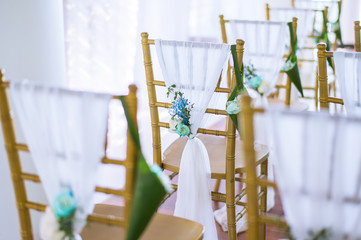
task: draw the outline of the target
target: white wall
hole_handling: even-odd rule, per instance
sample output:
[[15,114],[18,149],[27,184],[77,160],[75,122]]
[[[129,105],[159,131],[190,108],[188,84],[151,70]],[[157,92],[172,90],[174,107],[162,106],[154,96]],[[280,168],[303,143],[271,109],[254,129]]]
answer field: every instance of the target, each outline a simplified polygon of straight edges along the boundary
[[[6,78],[11,80],[27,78],[31,80],[56,84],[65,85],[64,76],[64,47],[62,9],[62,0],[0,0],[0,68],[6,69]],[[15,203],[13,189],[10,177],[9,169],[4,147],[2,133],[0,133],[0,240],[16,240],[20,239],[18,218]],[[32,195],[40,198],[44,197],[40,190],[30,186],[32,190]],[[35,232],[37,236],[37,226],[34,226]]]

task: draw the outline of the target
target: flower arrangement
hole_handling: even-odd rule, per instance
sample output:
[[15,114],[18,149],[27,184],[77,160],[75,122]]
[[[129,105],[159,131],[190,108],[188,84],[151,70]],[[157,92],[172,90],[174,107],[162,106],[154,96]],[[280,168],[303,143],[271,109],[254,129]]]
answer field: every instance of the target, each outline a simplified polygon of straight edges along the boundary
[[[269,82],[264,80],[256,73],[256,69],[252,63],[248,63],[250,64],[245,66],[243,69],[244,75],[246,80],[245,83],[248,87],[254,90],[262,96],[267,92],[269,91]],[[236,96],[236,97],[232,100],[227,101],[226,105],[226,109],[227,113],[232,115],[234,114],[238,114],[241,110],[241,103],[240,101],[242,93],[243,95],[246,91],[245,87],[237,91]]]
[[173,94],[173,98],[172,105],[169,109],[169,113],[171,116],[170,122],[169,123],[171,132],[172,131],[174,131],[181,136],[190,136],[191,132],[190,128],[191,124],[190,125],[191,110],[193,109],[194,105],[189,102],[189,100],[184,97],[184,93],[183,93],[179,91],[175,91],[176,85],[174,84],[169,87],[168,88],[167,96],[168,98],[170,94]]
[[73,232],[73,226],[75,219],[75,215],[77,208],[77,204],[75,199],[71,190],[65,189],[58,194],[53,202],[52,207],[48,207],[41,221],[41,235],[42,239],[46,240],[50,239],[55,240],[62,240],[66,237],[70,240],[76,240],[76,237]]
[[246,84],[249,88],[253,89],[259,93],[262,96],[267,92],[269,91],[269,82],[265,80],[262,79],[256,72],[256,70],[253,64],[250,61],[249,65],[246,65],[245,68],[245,72]]
[[226,110],[228,114],[238,114],[240,112],[241,108],[241,95],[236,95],[238,96],[234,99],[229,101],[227,101],[226,106]]

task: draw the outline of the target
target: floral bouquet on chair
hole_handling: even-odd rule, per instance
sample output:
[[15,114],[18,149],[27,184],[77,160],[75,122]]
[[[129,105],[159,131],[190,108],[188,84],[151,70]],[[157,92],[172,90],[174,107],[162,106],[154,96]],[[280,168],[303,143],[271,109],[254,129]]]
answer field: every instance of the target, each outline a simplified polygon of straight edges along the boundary
[[[253,64],[250,62],[249,64],[244,66],[243,71],[244,71],[245,83],[245,87],[246,85],[248,89],[254,90],[259,96],[263,97],[263,95],[269,91],[269,82],[265,80],[264,80],[258,75],[256,70]],[[240,93],[232,100],[227,102],[226,107],[226,111],[230,114],[236,114],[240,112],[241,110],[240,105],[241,107],[240,99],[241,95],[245,90],[244,91],[240,91]]]
[[169,112],[171,116],[171,118],[169,122],[170,128],[170,130],[175,132],[181,136],[190,136],[191,132],[190,125],[191,127],[190,121],[190,117],[191,117],[190,113],[194,106],[194,104],[191,104],[188,99],[185,98],[183,93],[179,91],[175,91],[176,85],[174,84],[169,87],[168,88],[167,96],[168,98],[170,94],[173,94],[173,101],[171,107],[169,108]]
[[74,233],[74,224],[77,220],[75,217],[77,211],[82,211],[77,206],[76,200],[72,192],[69,188],[64,188],[56,197],[51,207],[47,207],[46,211],[41,220],[41,238],[44,240],[61,240],[65,239],[70,240],[82,240],[79,234]]
[[245,71],[246,85],[251,89],[255,90],[261,97],[266,93],[269,91],[269,82],[265,80],[262,79],[257,73],[257,71],[252,63],[250,62],[249,64],[245,66]]

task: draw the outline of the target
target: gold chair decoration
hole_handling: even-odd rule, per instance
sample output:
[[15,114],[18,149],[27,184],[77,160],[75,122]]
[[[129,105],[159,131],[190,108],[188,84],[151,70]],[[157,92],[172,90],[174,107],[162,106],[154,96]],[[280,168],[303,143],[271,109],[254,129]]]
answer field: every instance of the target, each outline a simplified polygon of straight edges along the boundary
[[[227,123],[226,130],[218,130],[206,128],[198,128],[197,136],[203,143],[207,149],[210,161],[211,174],[211,178],[216,179],[226,179],[226,194],[217,191],[211,192],[212,200],[217,201],[225,202],[227,206],[228,238],[236,240],[236,222],[244,216],[245,210],[236,215],[235,209],[235,205],[245,206],[244,202],[240,201],[246,192],[243,190],[239,193],[235,194],[235,182],[240,182],[243,180],[235,175],[244,172],[244,163],[242,157],[242,153],[238,143],[240,142],[235,133],[235,127],[229,117]],[[161,143],[163,138],[161,134],[160,128],[170,128],[169,124],[165,122],[161,122],[158,111],[159,108],[167,109],[171,106],[171,102],[162,102],[159,100],[161,95],[161,88],[166,86],[165,82],[154,78],[151,54],[151,46],[155,41],[148,38],[148,33],[142,33],[142,41],[146,79],[147,84],[152,128],[153,156],[153,161],[164,169],[172,172],[170,176],[173,179],[179,172],[181,156],[187,140],[186,138],[179,138],[175,141],[162,153]],[[215,94],[230,94],[235,86],[235,80],[230,82],[229,87],[222,87],[221,77],[215,89]],[[265,162],[268,157],[268,148],[262,145],[257,154],[257,164]],[[208,108],[204,111],[208,114],[226,116],[228,115],[224,109]],[[236,45],[238,61],[242,64],[243,48],[244,41],[238,40]],[[175,192],[178,185],[174,185]]]

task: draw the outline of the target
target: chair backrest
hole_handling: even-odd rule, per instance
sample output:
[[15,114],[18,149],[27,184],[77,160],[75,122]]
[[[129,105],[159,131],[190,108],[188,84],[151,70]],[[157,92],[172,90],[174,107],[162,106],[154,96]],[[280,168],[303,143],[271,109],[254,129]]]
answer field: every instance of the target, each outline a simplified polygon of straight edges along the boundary
[[[262,79],[269,81],[270,91],[265,95],[268,95],[273,89],[276,83],[283,61],[284,49],[286,42],[287,26],[285,22],[263,21],[235,20],[225,20],[223,15],[220,15],[220,20],[223,43],[234,42],[238,37],[244,40],[246,45],[243,62],[247,66],[250,62],[253,64]],[[230,26],[230,34],[227,34],[226,29],[227,29],[226,24]]]
[[273,142],[274,152],[276,180],[287,222],[295,239],[312,239],[310,235],[317,235],[326,236],[322,239],[359,239],[361,235],[359,226],[361,219],[361,149],[357,146],[361,139],[361,119],[337,115],[331,115],[326,112],[294,112],[273,110],[268,112],[270,126],[272,126],[271,142]]
[[[261,209],[259,202],[261,197],[259,193],[259,187],[263,188],[272,187],[277,189],[275,182],[268,180],[262,172],[267,172],[267,166],[265,170],[261,165],[261,176],[257,173],[257,169],[255,149],[255,145],[254,116],[257,114],[262,114],[265,110],[262,108],[256,108],[252,107],[250,96],[242,96],[242,110],[240,113],[241,122],[241,127],[243,135],[243,142],[245,166],[245,171],[246,175],[245,179],[247,199],[246,199],[248,227],[246,232],[247,236],[247,239],[265,239],[265,224],[277,225],[276,226],[285,228],[288,227],[282,217],[272,214],[267,213],[267,209]],[[267,190],[262,193],[267,195]]]
[[[23,171],[20,157],[20,152],[29,152],[28,146],[17,141],[14,125],[11,115],[11,111],[7,90],[11,83],[4,80],[3,72],[0,72],[0,104],[1,122],[9,165],[12,177],[19,217],[21,232],[21,238],[25,240],[34,239],[30,214],[30,210],[34,210],[42,212],[46,210],[46,205],[36,202],[29,201],[26,190],[26,182],[29,181],[41,184],[41,180],[37,174],[26,172]],[[124,190],[101,187],[96,187],[95,191],[108,194],[113,194],[119,196],[124,197],[126,206],[124,219],[112,216],[104,216],[97,214],[89,214],[87,220],[93,222],[98,222],[120,226],[127,228],[127,221],[129,217],[134,181],[134,172],[136,161],[137,152],[132,139],[128,131],[127,136],[127,155],[125,160],[121,160],[111,159],[104,156],[102,160],[102,164],[111,164],[124,166],[126,170],[126,182]],[[132,85],[129,88],[129,94],[127,97],[127,104],[133,119],[136,119],[137,100],[136,99],[136,86]]]
[[268,4],[266,4],[266,19],[276,21],[289,21],[294,18],[297,18],[297,31],[298,47],[303,48],[305,45],[308,37],[313,34],[313,23],[315,16],[316,10],[309,9],[303,8],[286,8],[272,7]]
[[[161,139],[160,128],[169,128],[169,123],[159,121],[159,115],[158,108],[169,108],[171,105],[171,100],[164,102],[159,101],[159,95],[156,90],[157,90],[156,86],[166,87],[165,81],[158,80],[154,79],[150,45],[154,45],[155,41],[148,38],[148,33],[141,33],[145,69],[150,111],[151,116],[153,149],[153,162],[162,167],[162,158]],[[227,157],[229,155],[234,161],[235,147],[234,143],[235,139],[235,129],[230,118],[227,125],[227,130],[215,130],[204,128],[198,128],[198,133],[215,135],[220,136],[225,136],[227,139]],[[216,88],[215,89],[215,93],[225,93],[230,94],[234,88],[236,83],[234,79],[231,88],[227,87],[221,87],[220,78]],[[243,47],[244,42],[238,39],[236,48],[238,60],[242,65]],[[209,114],[212,114],[228,116],[228,113],[223,109],[208,108],[204,111]]]
[[[297,41],[299,41],[299,36],[297,33],[299,24],[298,23],[298,18],[296,17],[292,17],[291,15],[287,14],[284,16],[280,18],[282,19],[278,19],[276,20],[286,21],[290,21],[288,20],[292,19],[292,26],[294,38]],[[291,103],[291,81],[289,77],[288,76],[285,85],[277,84],[276,87],[281,88],[285,88],[285,105],[289,106]],[[266,4],[266,11],[267,21],[270,21],[270,9],[269,4]],[[281,12],[283,11],[286,13],[292,13],[292,11],[284,10],[284,8],[279,8]],[[288,40],[286,41],[289,42],[290,42],[290,35],[286,35]],[[289,46],[289,51],[290,53],[292,49]],[[300,60],[299,58],[299,62],[301,62]]]
[[355,51],[357,52],[361,52],[361,42],[360,38],[361,32],[361,28],[360,21],[354,21],[354,27],[355,43]]

